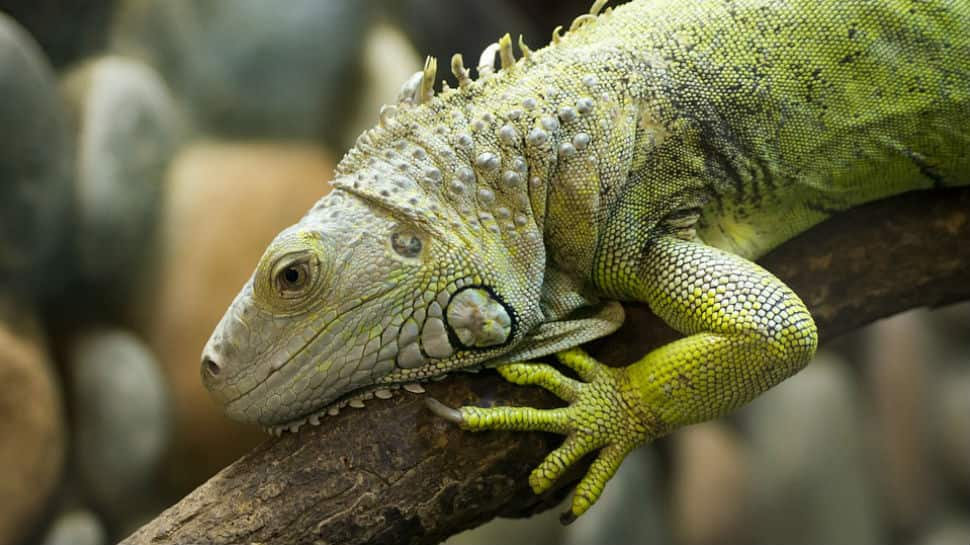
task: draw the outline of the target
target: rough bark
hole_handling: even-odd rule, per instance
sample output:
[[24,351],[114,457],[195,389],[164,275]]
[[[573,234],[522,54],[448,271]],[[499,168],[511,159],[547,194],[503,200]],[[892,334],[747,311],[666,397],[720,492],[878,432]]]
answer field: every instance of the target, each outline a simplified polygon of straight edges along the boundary
[[[568,488],[535,498],[527,486],[527,474],[560,439],[556,436],[537,433],[464,433],[428,413],[420,396],[404,394],[387,401],[372,401],[366,410],[349,410],[317,427],[268,441],[227,468],[123,542],[129,544],[222,543],[437,543],[450,535],[500,515],[519,516],[536,512],[557,502]],[[868,205],[841,215],[813,229],[767,256],[762,263],[795,289],[813,310],[824,341],[874,320],[916,306],[936,306],[970,297],[970,188],[907,195]],[[557,402],[542,390],[510,386],[489,372],[456,377],[427,387],[430,394],[449,404],[514,404],[551,407]],[[631,363],[650,348],[671,338],[673,333],[642,307],[632,306],[622,331],[590,348],[608,363]]]

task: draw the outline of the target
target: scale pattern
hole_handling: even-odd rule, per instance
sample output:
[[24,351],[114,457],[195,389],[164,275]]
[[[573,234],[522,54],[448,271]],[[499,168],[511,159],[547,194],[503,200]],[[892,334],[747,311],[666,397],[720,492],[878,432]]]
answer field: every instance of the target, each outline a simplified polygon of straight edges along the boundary
[[[333,191],[270,245],[251,278],[215,331],[204,352],[202,379],[231,416],[281,432],[404,389],[420,393],[419,381],[491,365],[512,382],[546,387],[569,404],[547,412],[527,407],[449,408],[430,402],[436,412],[468,429],[547,430],[567,437],[530,477],[534,490],[546,490],[573,462],[598,449],[599,455],[578,487],[567,521],[587,511],[630,449],[687,424],[724,415],[807,365],[818,343],[814,322],[797,294],[751,260],[838,211],[901,192],[970,183],[970,0],[636,0],[611,11],[599,0],[564,33],[557,29],[549,46],[533,52],[520,41],[518,60],[509,35],[487,48],[474,81],[459,56],[450,63],[458,87],[434,93],[438,62],[432,59],[404,85],[397,103],[382,110],[379,125],[364,133],[338,166]],[[642,301],[685,336],[623,369],[607,368],[573,347],[619,328],[624,300]],[[579,379],[529,359],[554,353]]]

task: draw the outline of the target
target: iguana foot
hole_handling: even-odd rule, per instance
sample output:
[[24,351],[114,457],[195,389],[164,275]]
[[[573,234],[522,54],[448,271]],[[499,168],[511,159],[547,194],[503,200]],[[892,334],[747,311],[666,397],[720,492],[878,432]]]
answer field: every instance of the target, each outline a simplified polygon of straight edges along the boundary
[[452,409],[430,398],[428,405],[435,413],[471,431],[494,430],[545,431],[567,435],[562,445],[555,450],[531,473],[529,481],[534,493],[540,494],[549,489],[567,468],[589,453],[599,449],[599,454],[575,490],[570,511],[563,514],[562,521],[567,524],[584,513],[600,496],[606,483],[614,474],[627,454],[634,448],[658,435],[652,422],[657,421],[648,412],[624,368],[613,368],[600,363],[578,348],[558,353],[559,362],[575,371],[581,380],[569,378],[550,365],[538,363],[514,363],[498,366],[497,370],[506,379],[516,384],[541,386],[571,404],[566,407],[548,410],[525,407],[505,407],[483,408],[471,406]]

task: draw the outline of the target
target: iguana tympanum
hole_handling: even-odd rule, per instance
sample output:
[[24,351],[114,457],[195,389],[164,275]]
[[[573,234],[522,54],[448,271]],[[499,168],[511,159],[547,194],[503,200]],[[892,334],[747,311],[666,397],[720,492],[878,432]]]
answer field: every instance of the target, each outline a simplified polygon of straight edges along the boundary
[[[817,348],[816,326],[798,295],[751,260],[840,210],[901,192],[970,183],[970,0],[638,0],[607,11],[600,0],[563,35],[556,29],[549,46],[532,52],[520,41],[517,61],[508,35],[486,49],[474,82],[457,55],[450,62],[458,87],[434,93],[435,59],[403,85],[398,105],[385,107],[378,126],[364,133],[338,165],[332,192],[272,242],[203,350],[202,379],[230,416],[280,432],[376,396],[457,370],[493,367],[512,383],[541,385],[569,403],[566,407],[543,411],[528,407],[450,408],[431,402],[434,411],[468,429],[540,430],[564,434],[566,440],[531,474],[530,485],[540,493],[586,453],[600,450],[572,499],[572,518],[589,509],[630,449],[682,426],[724,415],[806,366]],[[619,301],[641,301],[686,337],[651,352],[625,369],[605,366],[575,347],[616,330],[625,317]],[[561,374],[554,366],[526,361],[552,352],[577,378]]]

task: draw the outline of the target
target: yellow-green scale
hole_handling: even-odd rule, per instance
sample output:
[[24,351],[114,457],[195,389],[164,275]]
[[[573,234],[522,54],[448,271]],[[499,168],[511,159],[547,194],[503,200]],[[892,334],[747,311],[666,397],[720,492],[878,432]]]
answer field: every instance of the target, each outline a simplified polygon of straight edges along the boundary
[[[818,342],[814,321],[797,294],[750,260],[842,209],[905,191],[970,182],[970,2],[710,1],[653,0],[630,3],[569,34],[559,45],[535,53],[535,62],[561,65],[559,78],[596,78],[589,90],[605,123],[592,132],[596,161],[559,163],[550,191],[545,242],[550,256],[589,256],[573,247],[596,241],[587,280],[604,296],[644,302],[686,337],[653,351],[625,369],[611,369],[574,350],[559,354],[561,363],[576,370],[582,380],[568,379],[549,366],[519,362],[499,369],[513,383],[542,385],[571,404],[548,412],[529,408],[463,408],[456,419],[469,429],[535,429],[567,434],[565,442],[534,471],[530,482],[537,493],[549,487],[571,463],[597,448],[601,452],[577,489],[570,516],[579,516],[594,502],[626,453],[637,445],[684,425],[724,415],[799,370],[810,361]],[[596,224],[569,229],[592,209]]]

